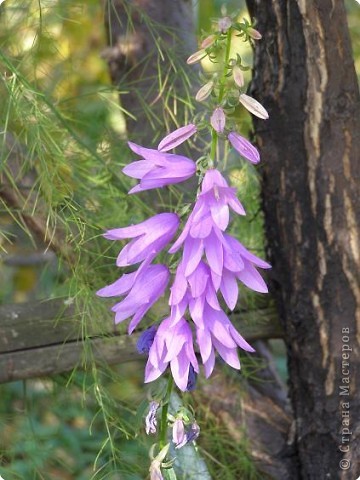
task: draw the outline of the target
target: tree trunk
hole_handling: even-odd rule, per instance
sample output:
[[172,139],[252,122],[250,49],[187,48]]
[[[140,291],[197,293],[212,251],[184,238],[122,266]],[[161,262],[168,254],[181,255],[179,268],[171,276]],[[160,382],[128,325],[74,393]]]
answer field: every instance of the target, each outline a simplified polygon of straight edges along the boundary
[[360,378],[359,363],[360,323],[359,258],[359,211],[357,202],[359,197],[360,117],[359,91],[353,61],[343,1],[317,0],[274,0],[270,2],[247,0],[251,16],[256,18],[263,40],[257,44],[252,94],[269,110],[271,120],[254,123],[263,161],[263,199],[270,258],[273,266],[273,291],[277,299],[286,337],[290,378],[289,386],[296,424],[295,435],[300,479],[356,479],[360,474]]

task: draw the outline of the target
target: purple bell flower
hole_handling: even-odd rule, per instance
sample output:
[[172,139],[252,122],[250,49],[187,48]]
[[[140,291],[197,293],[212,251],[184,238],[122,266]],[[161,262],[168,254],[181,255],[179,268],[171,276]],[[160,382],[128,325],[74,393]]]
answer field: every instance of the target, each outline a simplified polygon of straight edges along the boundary
[[124,299],[111,308],[115,313],[115,323],[121,322],[128,318],[132,317],[128,330],[130,335],[143,317],[152,306],[163,294],[166,288],[170,275],[168,268],[162,264],[148,265],[144,263],[137,271],[129,274],[125,274],[118,280],[112,284],[101,289],[96,294],[102,297],[122,296],[126,295]]
[[145,383],[151,382],[159,377],[165,371],[169,364],[175,382],[181,391],[185,391],[187,387],[189,375],[190,365],[194,368],[195,372],[199,373],[199,368],[193,345],[193,336],[190,327],[185,319],[181,319],[175,326],[171,326],[172,320],[170,318],[163,320],[158,329],[153,343],[150,349],[148,360],[145,370]]
[[185,268],[185,275],[188,276],[195,270],[205,252],[207,260],[212,270],[219,276],[221,276],[223,265],[222,231],[225,231],[229,223],[229,207],[237,213],[241,215],[245,215],[244,209],[236,196],[235,189],[228,186],[226,181],[217,169],[211,169],[206,172],[203,180],[201,192],[197,200],[193,210],[181,234],[169,251],[171,253],[175,253],[184,242],[183,264]]
[[[133,178],[139,179],[140,183],[131,189],[128,194],[130,194],[161,187],[182,182],[193,176],[196,170],[196,164],[190,159],[184,156],[164,152],[157,150],[150,149],[128,142],[128,144],[132,151],[144,158],[131,163],[123,168],[123,173]],[[170,141],[171,146],[175,142]]]
[[163,249],[165,245],[171,241],[179,225],[179,217],[174,213],[160,213],[138,224],[110,230],[105,233],[104,237],[110,240],[120,240],[130,238],[134,239],[121,250],[116,262],[117,266],[122,267],[132,265],[140,262],[146,259],[150,261]]

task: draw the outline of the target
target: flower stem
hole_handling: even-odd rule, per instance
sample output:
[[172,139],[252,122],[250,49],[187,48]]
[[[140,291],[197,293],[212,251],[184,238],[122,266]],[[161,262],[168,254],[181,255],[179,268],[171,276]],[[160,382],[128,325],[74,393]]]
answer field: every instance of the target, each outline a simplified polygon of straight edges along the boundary
[[[231,44],[232,36],[232,30],[230,27],[227,33],[226,49],[225,51],[224,66],[220,84],[218,100],[218,104],[220,105],[223,99],[225,91],[226,79],[227,69],[229,61]],[[218,139],[218,134],[213,127],[211,130],[212,139],[211,144],[210,159],[211,159],[208,166],[211,168],[213,167],[216,160],[217,149]]]
[[218,138],[217,132],[212,127],[211,131],[212,139],[211,144],[210,159],[211,159],[208,166],[211,168],[214,166],[214,163],[216,159],[217,146]]
[[226,79],[227,69],[229,61],[231,44],[232,36],[232,30],[230,27],[227,33],[227,39],[225,55],[224,63],[224,67],[221,81],[220,85],[219,96],[219,105],[224,98]]
[[168,381],[167,389],[163,403],[161,415],[160,436],[160,451],[167,443],[167,433],[168,425],[167,421],[168,409],[172,390],[173,386],[173,379],[171,375],[170,374]]

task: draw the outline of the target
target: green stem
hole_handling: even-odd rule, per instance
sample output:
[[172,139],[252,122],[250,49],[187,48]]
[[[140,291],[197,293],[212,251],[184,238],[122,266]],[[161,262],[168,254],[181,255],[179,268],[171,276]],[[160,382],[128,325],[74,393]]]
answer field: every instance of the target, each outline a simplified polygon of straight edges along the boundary
[[160,436],[160,451],[167,443],[167,434],[168,424],[167,420],[168,410],[171,394],[173,386],[173,379],[171,375],[170,374],[168,381],[167,389],[163,403],[161,415]]
[[[227,33],[226,49],[225,52],[224,66],[222,75],[220,83],[219,95],[218,100],[218,104],[222,104],[221,103],[224,97],[226,81],[227,69],[229,61],[231,44],[232,36],[232,30],[230,27]],[[218,135],[216,131],[212,127],[211,132],[212,138],[211,145],[210,158],[209,166],[211,169],[216,161],[216,157],[218,140]]]
[[217,132],[212,128],[211,130],[212,138],[211,145],[210,158],[209,167],[212,168],[216,159],[217,146],[218,138]]
[[223,99],[224,94],[225,90],[226,78],[227,70],[230,54],[231,43],[232,37],[232,30],[230,27],[227,33],[227,39],[225,55],[224,63],[224,67],[221,81],[219,95],[219,105]]

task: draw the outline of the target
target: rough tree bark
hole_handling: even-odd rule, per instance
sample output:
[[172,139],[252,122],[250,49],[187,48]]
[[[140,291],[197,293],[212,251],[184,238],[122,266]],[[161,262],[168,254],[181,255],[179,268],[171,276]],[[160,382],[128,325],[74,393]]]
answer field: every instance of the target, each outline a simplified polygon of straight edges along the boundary
[[360,318],[359,264],[359,230],[360,112],[359,92],[353,61],[343,1],[317,0],[274,0],[270,2],[248,0],[250,14],[257,19],[257,28],[263,33],[263,40],[256,45],[255,74],[251,92],[270,112],[270,121],[255,123],[256,132],[263,159],[263,196],[269,252],[273,267],[273,291],[277,299],[286,337],[290,377],[289,388],[296,422],[295,437],[299,479],[356,479],[360,474],[360,372],[359,368]]

